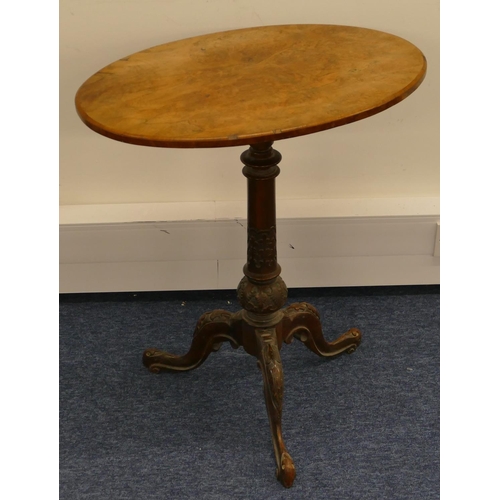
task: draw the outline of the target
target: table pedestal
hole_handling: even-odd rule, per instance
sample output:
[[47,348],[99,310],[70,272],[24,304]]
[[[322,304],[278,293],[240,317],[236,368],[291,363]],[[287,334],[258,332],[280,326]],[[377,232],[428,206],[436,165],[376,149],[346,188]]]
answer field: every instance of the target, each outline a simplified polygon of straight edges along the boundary
[[278,165],[282,155],[272,148],[272,141],[251,146],[240,157],[244,164],[243,173],[248,178],[248,235],[247,262],[244,268],[244,274],[237,291],[239,301],[243,309],[236,313],[220,310],[205,313],[199,320],[195,329],[192,344],[187,354],[179,356],[155,349],[147,349],[143,355],[143,363],[153,374],[164,370],[185,371],[198,367],[212,351],[217,351],[223,342],[228,341],[234,349],[242,346],[248,354],[256,357],[263,376],[264,393],[277,465],[276,475],[284,486],[291,487],[296,474],[293,461],[285,446],[282,435],[281,422],[284,381],[280,352],[283,342],[289,343],[295,338],[301,341],[311,350],[320,356],[333,357],[344,352],[353,353],[361,341],[361,333],[358,329],[352,328],[332,342],[327,342],[323,335],[318,311],[308,303],[296,303],[284,308],[287,298],[287,288],[280,275],[281,268],[277,262],[275,180],[280,171]]

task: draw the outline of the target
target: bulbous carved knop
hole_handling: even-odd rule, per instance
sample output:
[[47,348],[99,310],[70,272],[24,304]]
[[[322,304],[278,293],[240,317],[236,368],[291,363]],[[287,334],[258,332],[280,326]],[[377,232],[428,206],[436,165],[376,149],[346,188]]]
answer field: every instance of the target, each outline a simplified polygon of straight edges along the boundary
[[237,291],[238,295],[238,299],[243,308],[248,311],[258,313],[270,313],[275,312],[282,308],[286,303],[288,292],[286,285],[280,276],[276,277],[273,282],[265,284],[256,284],[252,282],[245,276],[240,282]]

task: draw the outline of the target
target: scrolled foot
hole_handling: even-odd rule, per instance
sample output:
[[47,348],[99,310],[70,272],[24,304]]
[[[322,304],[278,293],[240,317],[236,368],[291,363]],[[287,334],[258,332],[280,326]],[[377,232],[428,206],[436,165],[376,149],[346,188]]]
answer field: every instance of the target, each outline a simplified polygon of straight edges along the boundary
[[148,368],[151,373],[159,373],[162,369],[162,367],[167,365],[173,360],[180,357],[159,350],[157,349],[151,348],[144,351],[142,360],[144,365]]
[[324,337],[322,330],[319,313],[316,308],[309,304],[305,303],[295,303],[286,308],[284,312],[283,329],[283,339],[286,343],[290,343],[295,337],[305,344],[310,350],[323,357],[333,357],[345,352],[350,354],[356,350],[362,339],[362,333],[356,328],[352,328],[333,341],[327,342]]
[[294,464],[292,459],[288,452],[283,452],[281,456],[280,463],[277,468],[276,473],[277,478],[284,486],[288,488],[292,486],[296,476],[296,472]]
[[241,346],[240,329],[241,318],[239,313],[235,314],[222,310],[216,310],[205,314],[199,319],[195,330],[191,346],[187,354],[180,356],[172,354],[156,349],[148,349],[144,351],[142,359],[144,365],[153,373],[158,373],[162,371],[186,371],[196,368],[204,362],[211,352],[218,350],[224,341],[229,341],[233,348]]
[[337,339],[337,342],[345,337],[345,341],[352,342],[352,345],[345,351],[347,354],[351,354],[355,352],[361,341],[362,337],[361,331],[355,328],[351,328]]

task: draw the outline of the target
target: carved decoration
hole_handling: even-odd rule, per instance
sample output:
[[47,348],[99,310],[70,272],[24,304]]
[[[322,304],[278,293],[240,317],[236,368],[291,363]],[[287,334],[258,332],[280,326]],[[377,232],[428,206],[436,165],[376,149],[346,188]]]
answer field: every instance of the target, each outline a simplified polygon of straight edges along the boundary
[[233,314],[227,311],[223,310],[214,310],[203,314],[199,319],[196,326],[193,336],[196,336],[198,332],[204,328],[207,324],[214,323],[225,323],[229,326],[232,320]]
[[153,373],[170,370],[179,371],[185,371],[193,369],[197,367],[203,363],[210,353],[219,349],[222,342],[229,341],[233,348],[237,348],[242,345],[241,332],[241,313],[233,314],[223,310],[215,310],[201,316],[195,329],[191,346],[187,354],[180,356],[156,349],[147,349],[143,354],[143,364]]
[[288,306],[286,310],[286,315],[292,319],[294,319],[296,315],[303,313],[310,314],[314,315],[320,321],[320,316],[319,312],[315,307],[310,304],[303,302],[299,303],[294,303]]
[[296,473],[293,461],[286,448],[283,441],[281,426],[283,394],[283,389],[284,385],[282,365],[275,330],[271,328],[269,329],[257,329],[255,332],[261,349],[258,358],[258,365],[262,372],[264,383],[264,391],[269,421],[270,421],[273,444],[277,466],[276,473],[277,477],[286,488],[292,486]]
[[344,352],[354,352],[361,340],[361,332],[356,329],[351,329],[332,342],[327,342],[323,335],[318,309],[305,302],[292,304],[283,310],[288,294],[287,286],[279,275],[281,269],[277,261],[274,179],[279,173],[280,153],[272,149],[272,142],[252,146],[240,157],[245,165],[243,172],[248,179],[250,207],[254,210],[253,218],[249,218],[247,246],[247,262],[244,269],[244,276],[237,289],[238,299],[244,309],[234,314],[224,310],[216,310],[203,314],[198,321],[189,351],[183,357],[155,349],[147,349],[143,355],[143,363],[153,373],[167,370],[184,371],[196,368],[214,351],[218,350],[223,342],[228,341],[234,349],[242,345],[246,352],[256,357],[263,377],[263,387],[275,456],[277,478],[286,487],[291,487],[296,475],[294,463],[284,444],[281,426],[284,388],[283,369],[279,350],[284,340],[288,344],[296,337],[312,351],[321,356],[332,357]]
[[267,390],[270,391],[270,401],[274,410],[269,412],[269,417],[276,423],[281,424],[283,392],[283,373],[281,360],[277,343],[275,336],[274,330],[268,330],[260,334],[261,340],[261,359],[258,363],[262,371],[267,383]]
[[273,282],[265,284],[258,284],[254,283],[245,276],[240,282],[237,292],[239,302],[245,310],[258,313],[269,313],[277,311],[286,303],[288,292],[287,288],[282,278],[278,276]]
[[277,263],[276,238],[276,227],[274,226],[268,229],[258,229],[251,227],[248,228],[248,244],[247,248],[248,264],[249,268],[260,270],[258,271],[275,270]]
[[361,342],[362,336],[361,332],[357,328],[352,328],[331,342],[327,342],[324,337],[322,330],[319,313],[316,308],[309,304],[305,303],[294,303],[287,307],[284,312],[283,327],[283,341],[290,344],[294,337],[303,342],[310,350],[323,357],[333,357],[345,352],[350,353],[354,352]]

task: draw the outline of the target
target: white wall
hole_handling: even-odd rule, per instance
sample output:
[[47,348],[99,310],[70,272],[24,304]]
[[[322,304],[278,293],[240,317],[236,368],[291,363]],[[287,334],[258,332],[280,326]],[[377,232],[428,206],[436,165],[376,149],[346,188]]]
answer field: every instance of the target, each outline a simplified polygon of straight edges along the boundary
[[[220,288],[238,284],[245,255],[245,235],[228,229],[226,246],[236,250],[233,256],[220,249],[179,262],[169,242],[158,262],[156,232],[167,235],[156,223],[185,221],[192,241],[203,241],[203,234],[218,221],[244,221],[246,186],[239,157],[244,147],[196,150],[151,148],[120,143],[94,133],[79,120],[74,107],[74,95],[81,84],[95,72],[115,60],[148,47],[183,38],[219,31],[260,25],[314,23],[353,25],[382,30],[408,39],[423,51],[428,61],[428,74],[420,88],[405,101],[373,117],[331,130],[274,143],[283,156],[277,184],[278,212],[278,244],[283,233],[298,242],[305,227],[318,229],[298,253],[279,245],[284,280],[291,286],[330,286],[429,283],[439,283],[439,260],[434,251],[439,210],[439,0],[60,0],[60,196],[61,214],[60,279],[62,292],[201,288]],[[341,238],[345,231],[361,242],[369,232],[370,244],[349,251],[322,240],[321,225],[329,226],[331,234]],[[142,247],[132,245],[137,234],[136,222],[146,223]],[[181,238],[173,246],[184,255],[187,242]],[[124,256],[116,246],[120,244],[135,249]],[[419,234],[418,238],[407,244],[408,234]],[[197,265],[201,271],[187,276]],[[207,224],[196,223],[201,217]]]

